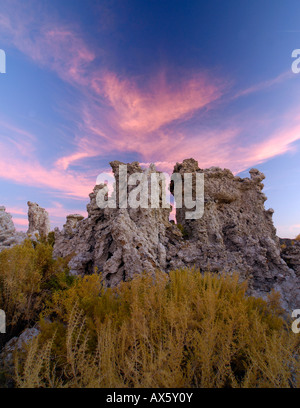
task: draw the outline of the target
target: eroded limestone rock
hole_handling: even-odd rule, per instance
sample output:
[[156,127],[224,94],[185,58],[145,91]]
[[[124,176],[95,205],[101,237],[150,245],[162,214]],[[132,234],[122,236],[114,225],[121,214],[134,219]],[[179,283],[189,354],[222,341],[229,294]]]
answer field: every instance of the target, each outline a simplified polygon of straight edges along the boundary
[[283,259],[290,268],[294,270],[298,278],[300,278],[300,241],[289,239],[280,239],[281,249],[281,255]]
[[197,161],[189,159],[175,165],[174,171],[183,175],[186,172],[203,172],[205,181],[205,204],[203,217],[198,220],[186,220],[184,215],[186,210],[184,206],[176,212],[177,221],[181,224],[186,231],[189,238],[189,245],[172,258],[172,264],[180,265],[175,258],[182,258],[182,266],[194,264],[202,270],[221,271],[229,272],[238,271],[242,279],[249,279],[249,292],[255,295],[264,296],[273,288],[281,292],[284,305],[300,304],[300,286],[294,271],[286,263],[281,257],[279,239],[276,235],[276,230],[273,224],[272,217],[274,210],[270,209],[266,210],[264,204],[266,197],[262,191],[263,187],[262,180],[266,177],[256,169],[250,169],[250,178],[234,177],[230,170],[214,167],[205,170],[199,169]]
[[[272,219],[273,210],[263,208],[266,197],[262,192],[264,175],[256,169],[250,170],[250,178],[235,177],[230,170],[214,167],[204,170],[200,169],[195,159],[189,159],[175,165],[174,172],[181,174],[203,172],[205,181],[205,198],[204,216],[198,220],[185,220],[185,207],[176,210],[177,223],[182,224],[180,228],[169,221],[169,209],[98,208],[96,201],[97,192],[105,186],[98,184],[90,195],[90,202],[87,206],[88,218],[73,220],[73,216],[68,220],[62,231],[56,230],[55,237],[54,256],[71,257],[69,265],[73,274],[83,274],[92,273],[95,269],[101,272],[108,286],[114,286],[133,277],[144,270],[151,271],[158,269],[167,272],[175,268],[196,266],[202,271],[224,272],[229,273],[238,272],[242,278],[249,280],[249,293],[264,297],[273,288],[281,292],[284,306],[290,308],[300,303],[300,284],[294,270],[281,258],[280,245]],[[128,163],[128,173],[141,172],[148,180],[151,173],[156,171],[153,165],[147,170],[142,170],[138,162]],[[111,165],[117,181],[120,162],[114,161]]]
[[38,232],[40,236],[47,236],[50,231],[50,224],[48,212],[43,208],[38,205],[37,203],[33,203],[29,201],[28,202],[28,215],[29,227],[27,233],[27,234],[31,234],[33,237],[37,231]]
[[26,236],[25,234],[21,232],[17,232],[16,230],[10,214],[6,212],[6,210],[4,206],[0,206],[0,252],[4,249],[8,248],[13,245],[19,244],[24,240]]
[[[26,346],[35,338],[40,334],[40,330],[36,327],[31,327],[33,328],[28,328],[23,331],[18,337],[14,337],[9,340],[2,349],[0,353],[0,371],[6,375],[7,379],[7,386],[13,386],[13,380],[11,385],[9,380],[14,378],[15,370],[15,353],[25,351]],[[18,357],[22,356],[22,354]]]
[[[78,221],[75,227],[71,232],[66,223],[61,233],[56,230],[54,252],[55,256],[73,256],[69,264],[72,272],[76,274],[92,273],[96,268],[103,276],[109,286],[114,286],[122,281],[132,278],[136,273],[140,273],[144,270],[151,271],[158,269],[166,270],[166,251],[165,247],[168,241],[167,235],[174,231],[174,235],[180,238],[181,234],[176,227],[168,221],[170,209],[123,209],[99,208],[96,202],[97,191],[105,186],[98,184],[90,195],[90,202],[87,206],[88,218]],[[128,175],[137,172],[143,172],[138,163],[128,164]],[[112,162],[111,166],[118,181],[118,166],[121,162]],[[153,166],[143,173],[148,177],[155,170]]]
[[[37,203],[28,202],[28,215],[29,227],[27,233],[16,231],[11,215],[6,212],[5,206],[0,206],[0,252],[4,249],[6,249],[14,245],[20,244],[28,237],[32,240],[37,240],[37,236],[47,236],[50,231],[50,226],[49,217],[47,211],[39,206]],[[74,221],[72,220],[69,222],[74,223]],[[77,217],[83,217],[77,215]]]

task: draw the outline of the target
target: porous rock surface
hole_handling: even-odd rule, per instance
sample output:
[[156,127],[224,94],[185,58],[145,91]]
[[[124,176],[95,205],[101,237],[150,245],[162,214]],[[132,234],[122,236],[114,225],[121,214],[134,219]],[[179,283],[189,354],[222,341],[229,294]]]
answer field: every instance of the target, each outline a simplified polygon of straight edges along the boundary
[[[158,269],[167,270],[167,255],[166,251],[168,243],[172,238],[181,239],[181,234],[177,227],[169,222],[169,209],[123,209],[99,208],[96,202],[97,191],[105,185],[96,185],[90,196],[90,202],[87,206],[88,218],[78,221],[75,227],[70,230],[68,221],[61,232],[56,229],[54,252],[54,256],[73,256],[69,264],[71,271],[76,274],[92,273],[96,269],[101,272],[108,286],[115,286],[123,280],[127,280],[144,270],[151,271]],[[128,165],[128,173],[144,172],[136,161]],[[123,163],[115,162],[110,163],[118,181],[118,165]],[[147,172],[146,178],[154,170],[152,166]]]
[[46,237],[50,231],[50,224],[48,212],[43,208],[41,207],[36,203],[35,203],[28,201],[28,215],[29,227],[27,233],[27,234],[31,234],[34,235],[37,231],[41,237],[42,236]]
[[281,249],[281,255],[284,260],[290,268],[292,268],[295,272],[298,278],[300,278],[300,241],[296,240],[288,239],[280,239]]
[[[177,226],[169,220],[170,209],[156,208],[108,208],[100,209],[96,202],[97,192],[105,186],[97,184],[90,196],[90,202],[87,206],[88,216],[85,220],[75,215],[69,216],[62,231],[55,230],[54,256],[70,257],[69,266],[73,274],[88,274],[96,270],[102,274],[107,286],[114,286],[133,277],[144,270],[154,272],[157,268],[169,273],[171,269],[194,266],[202,271],[224,272],[228,273],[239,272],[241,279],[248,279],[250,294],[264,296],[274,289],[281,293],[283,306],[289,310],[300,305],[300,283],[298,270],[294,269],[296,261],[288,263],[281,257],[280,244],[272,220],[273,210],[263,208],[266,197],[262,191],[264,175],[256,169],[250,170],[250,177],[242,178],[234,176],[230,170],[216,167],[203,170],[198,167],[198,162],[193,159],[188,159],[175,165],[173,173],[204,173],[205,188],[204,199],[204,216],[199,220],[185,220],[185,207],[176,209]],[[151,173],[156,171],[153,165],[143,171],[138,162],[128,163],[128,175],[136,172],[143,173],[148,181]],[[120,162],[114,160],[111,164],[117,183]],[[118,188],[115,194],[118,198]]]
[[21,232],[17,232],[16,230],[10,214],[6,212],[6,208],[4,206],[0,206],[0,252],[4,249],[8,248],[13,245],[19,244],[24,240],[26,235],[25,234]]
[[35,203],[28,202],[28,215],[29,227],[27,233],[16,231],[11,215],[7,212],[5,206],[0,206],[0,252],[3,250],[15,245],[21,244],[28,235],[32,240],[36,240],[36,234],[40,236],[47,236],[50,231],[50,223],[48,214],[46,210]]
[[37,327],[31,327],[33,328],[28,328],[23,331],[18,337],[14,337],[9,340],[2,349],[0,353],[0,372],[5,373],[8,378],[8,387],[9,385],[9,378],[14,378],[15,368],[15,353],[24,351],[26,347],[29,343],[31,341],[39,335],[40,331]]

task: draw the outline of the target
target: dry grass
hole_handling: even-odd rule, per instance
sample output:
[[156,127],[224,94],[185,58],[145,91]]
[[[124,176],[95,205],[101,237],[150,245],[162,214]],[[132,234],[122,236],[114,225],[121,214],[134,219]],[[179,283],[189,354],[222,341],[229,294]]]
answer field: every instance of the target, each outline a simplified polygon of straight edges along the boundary
[[0,253],[0,309],[5,310],[8,324],[7,331],[14,336],[20,330],[36,321],[46,298],[50,296],[52,291],[68,285],[68,278],[67,273],[66,264],[62,259],[56,260],[52,260],[52,246],[46,243],[39,242],[34,244],[30,240],[26,240],[24,244],[5,250]]
[[159,271],[155,277],[143,274],[115,289],[105,289],[101,283],[101,277],[96,274],[78,279],[69,289],[55,291],[43,315],[51,318],[51,323],[47,320],[41,322],[42,333],[30,346],[24,363],[19,363],[16,377],[17,387],[284,387],[299,386],[298,338],[280,316],[280,310],[277,294],[271,294],[269,302],[245,296],[245,285],[238,284],[238,276],[218,276],[211,274],[202,275],[199,271],[185,269],[171,272],[169,276]]

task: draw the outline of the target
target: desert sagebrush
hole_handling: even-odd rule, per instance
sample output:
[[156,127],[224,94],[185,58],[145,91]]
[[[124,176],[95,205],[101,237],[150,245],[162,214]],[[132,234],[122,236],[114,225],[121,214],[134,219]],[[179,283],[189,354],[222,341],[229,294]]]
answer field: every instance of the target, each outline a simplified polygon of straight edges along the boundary
[[0,253],[0,309],[5,310],[8,324],[7,331],[12,334],[17,334],[18,326],[20,330],[36,321],[46,298],[51,295],[53,291],[67,287],[71,282],[65,261],[61,259],[55,260],[52,257],[53,248],[50,244],[27,240],[21,245],[15,246]]
[[[42,332],[39,339],[39,347],[34,343],[32,347],[36,358],[29,354],[30,366],[34,376],[33,381],[25,369],[20,369],[17,379],[18,386],[51,386],[51,382],[66,387],[285,387],[296,386],[299,380],[298,345],[298,339],[280,316],[277,294],[272,294],[268,302],[245,295],[246,285],[238,283],[238,276],[218,276],[211,274],[202,274],[198,271],[185,269],[172,272],[168,275],[158,271],[155,276],[143,274],[115,289],[105,289],[101,283],[101,277],[97,274],[79,278],[71,288],[63,291],[56,291],[48,305],[46,315],[51,316],[52,322],[41,322]],[[51,353],[44,347],[51,341]],[[49,382],[49,372],[54,373]],[[38,371],[32,364],[37,364]]]

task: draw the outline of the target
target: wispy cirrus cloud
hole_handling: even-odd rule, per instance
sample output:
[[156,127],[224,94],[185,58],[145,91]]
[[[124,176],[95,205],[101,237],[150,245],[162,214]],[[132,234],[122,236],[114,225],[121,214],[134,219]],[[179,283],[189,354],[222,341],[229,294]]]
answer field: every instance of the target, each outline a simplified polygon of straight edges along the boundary
[[[66,209],[62,203],[56,201],[55,200],[50,208],[50,206],[46,207],[46,209],[48,212],[50,216],[58,218],[63,219],[65,220],[66,216],[70,214],[70,209]],[[87,213],[81,209],[73,209],[72,212],[74,215],[75,213],[81,215],[86,216]]]
[[[24,140],[24,130],[14,127],[13,138],[5,137],[1,136],[0,147],[0,177],[20,184],[45,188],[50,188],[65,196],[69,196],[85,198],[91,190],[93,184],[93,180],[73,171],[62,171],[55,167],[47,168],[39,162],[35,155],[34,145],[29,143],[28,149],[22,149],[22,145],[26,147],[28,140]],[[10,124],[6,126],[10,129]]]
[[[5,132],[1,141],[0,162],[0,177],[19,183],[51,189],[66,196],[86,198],[94,183],[94,179],[75,167],[103,154],[113,156],[117,153],[132,153],[145,163],[156,162],[160,168],[170,171],[176,161],[195,156],[202,168],[214,165],[231,168],[235,172],[240,171],[290,150],[294,142],[299,140],[299,122],[288,120],[281,130],[264,134],[259,142],[245,138],[244,131],[255,124],[255,119],[241,115],[238,124],[230,125],[225,121],[220,125],[212,123],[207,128],[194,123],[199,114],[214,106],[227,92],[228,100],[232,100],[228,80],[206,72],[185,72],[170,80],[166,68],[153,74],[151,79],[142,80],[133,76],[126,76],[112,72],[104,67],[100,69],[94,66],[94,62],[99,56],[100,49],[90,46],[79,28],[64,24],[56,17],[39,13],[26,14],[26,6],[17,10],[8,5],[10,12],[0,11],[0,30],[13,45],[39,66],[52,70],[59,78],[77,88],[78,100],[74,102],[74,116],[79,123],[77,132],[70,142],[71,149],[59,157],[47,168],[34,147],[36,137],[14,125],[4,124]],[[268,80],[236,93],[234,99],[267,89],[288,79],[291,75],[285,72],[274,79]]]
[[291,70],[290,70],[280,74],[274,78],[269,79],[258,83],[251,86],[245,89],[243,89],[237,92],[233,97],[235,99],[255,93],[263,91],[271,88],[275,85],[281,84],[283,82],[294,77],[294,75]]
[[272,132],[271,135],[267,135],[264,139],[259,142],[254,143],[249,146],[236,146],[236,152],[237,158],[233,166],[231,166],[235,172],[240,172],[254,165],[257,165],[275,157],[286,153],[295,149],[294,143],[300,139],[300,121],[295,121],[277,130]]
[[17,228],[17,230],[23,231],[27,231],[28,227],[28,220],[24,218],[21,218],[13,216],[12,219],[14,223],[14,224]]
[[100,79],[95,78],[92,82],[92,87],[100,96],[104,96],[113,110],[113,118],[120,128],[126,132],[138,132],[141,134],[147,134],[155,131],[177,120],[183,120],[189,118],[198,110],[203,108],[217,99],[223,94],[225,84],[203,73],[199,73],[188,75],[175,83],[168,83],[167,74],[162,71],[151,80],[143,89],[139,88],[135,82],[127,78],[123,79],[119,78],[116,74],[109,72],[105,72]]
[[83,85],[86,83],[85,77],[89,65],[95,58],[95,54],[83,39],[79,29],[73,25],[69,27],[64,23],[60,22],[58,18],[42,9],[40,2],[32,1],[25,3],[16,2],[12,0],[8,2],[4,2],[0,11],[0,32],[4,40],[13,45],[32,60],[42,66],[55,72],[59,77],[68,82],[77,83]]
[[147,159],[153,159],[176,146],[186,142],[184,132],[171,132],[168,128],[176,123],[184,123],[191,119],[196,112],[207,107],[221,96],[226,85],[219,80],[196,74],[181,80],[174,84],[169,84],[163,74],[158,74],[158,80],[145,85],[142,90],[134,80],[118,78],[115,74],[105,72],[101,78],[97,77],[97,88],[92,79],[92,88],[103,103],[90,106],[86,104],[82,109],[84,136],[77,140],[78,150],[71,154],[59,159],[57,164],[66,168],[74,162],[83,158],[96,156],[100,152],[110,153],[116,151],[122,152],[129,151],[136,153]]
[[[127,150],[148,158],[153,157],[168,144],[174,144],[174,135],[161,130],[176,121],[184,121],[192,117],[195,112],[204,108],[222,95],[225,82],[201,72],[183,76],[180,80],[171,83],[166,80],[165,72],[159,72],[142,90],[133,79],[121,77],[106,70],[95,70],[91,65],[95,57],[95,52],[87,45],[80,35],[80,31],[70,27],[64,27],[61,23],[52,20],[44,25],[31,15],[26,17],[20,12],[10,14],[10,19],[0,13],[0,26],[10,33],[10,39],[15,46],[35,62],[52,70],[61,78],[79,88],[82,100],[80,133],[71,143],[76,147],[72,152],[58,158],[51,169],[44,169],[31,151],[30,164],[25,157],[14,157],[10,154],[10,163],[15,162],[9,174],[9,178],[20,182],[27,181],[41,186],[47,185],[62,191],[62,183],[67,186],[67,190],[75,191],[74,185],[81,176],[67,171],[73,164],[89,158],[99,156],[103,151],[107,154],[117,151],[123,152]],[[176,145],[184,140],[184,136],[176,133]]]

